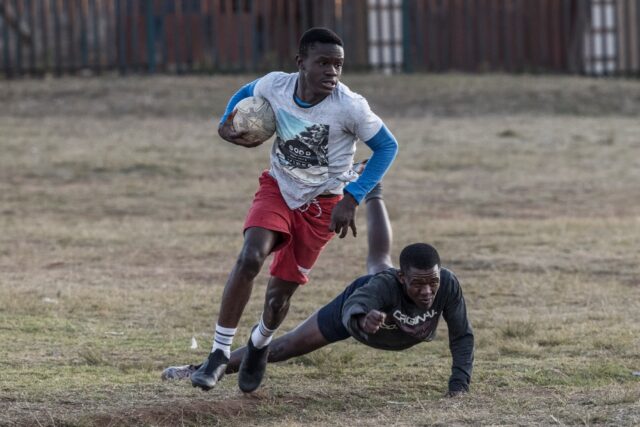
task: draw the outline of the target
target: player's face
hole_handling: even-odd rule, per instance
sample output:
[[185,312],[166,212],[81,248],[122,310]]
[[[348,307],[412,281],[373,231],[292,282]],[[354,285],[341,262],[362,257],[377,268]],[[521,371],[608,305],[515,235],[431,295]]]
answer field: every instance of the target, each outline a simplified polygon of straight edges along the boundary
[[[342,47],[336,44],[324,43],[314,43],[309,48],[306,57],[297,56],[297,62],[300,73],[300,79],[299,84],[303,92],[303,101],[312,102],[319,98],[327,97],[336,87],[341,76],[344,59],[344,52]],[[316,99],[304,99],[310,97]]]
[[407,272],[400,272],[400,280],[405,286],[406,293],[417,306],[424,309],[429,309],[433,304],[435,297],[440,285],[440,269],[437,264],[433,268],[426,270],[409,267]]

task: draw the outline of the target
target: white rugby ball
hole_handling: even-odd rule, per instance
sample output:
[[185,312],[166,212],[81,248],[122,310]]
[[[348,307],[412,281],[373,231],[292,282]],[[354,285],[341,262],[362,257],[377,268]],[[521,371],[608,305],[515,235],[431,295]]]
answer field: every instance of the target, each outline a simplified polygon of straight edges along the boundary
[[275,133],[276,127],[276,119],[272,108],[268,101],[262,97],[252,96],[242,100],[235,106],[236,114],[233,119],[233,125],[235,130],[239,132],[247,132],[244,139],[257,143],[261,143],[269,139]]

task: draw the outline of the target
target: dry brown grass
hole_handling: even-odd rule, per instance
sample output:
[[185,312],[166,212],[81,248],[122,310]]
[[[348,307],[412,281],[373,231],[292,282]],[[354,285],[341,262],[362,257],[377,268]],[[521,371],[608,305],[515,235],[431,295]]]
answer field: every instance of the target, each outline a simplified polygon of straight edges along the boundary
[[[254,396],[241,396],[232,376],[206,395],[183,383],[160,383],[159,374],[165,365],[200,361],[207,353],[222,287],[241,243],[241,225],[260,170],[268,165],[268,145],[248,151],[222,142],[215,135],[215,121],[231,91],[251,77],[71,79],[0,82],[0,418],[0,425],[332,425],[348,423],[354,425],[640,425],[640,379],[631,373],[640,370],[640,138],[640,92],[637,82],[563,78],[452,75],[397,78],[348,76],[347,82],[368,97],[401,142],[401,153],[385,181],[386,197],[395,231],[394,252],[415,239],[433,242],[463,283],[477,344],[473,392],[461,399],[442,399],[450,364],[444,325],[438,340],[401,353],[378,352],[349,341],[269,369],[263,388]],[[292,328],[364,270],[365,228],[363,211],[359,212],[360,237],[333,241],[322,255],[309,283],[296,297],[283,329]],[[260,310],[266,275],[260,274],[236,342],[243,343]],[[201,343],[197,351],[188,349],[192,335]]]

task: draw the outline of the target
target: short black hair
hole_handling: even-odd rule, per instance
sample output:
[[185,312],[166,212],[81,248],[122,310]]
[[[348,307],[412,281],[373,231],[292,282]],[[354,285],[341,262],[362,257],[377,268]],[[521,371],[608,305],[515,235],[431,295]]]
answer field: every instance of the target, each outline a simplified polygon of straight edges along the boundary
[[436,265],[440,266],[440,257],[436,249],[431,245],[424,243],[415,243],[407,246],[401,251],[400,258],[400,267],[403,272],[407,272],[410,267],[415,269],[428,270],[432,268]]
[[304,32],[299,42],[299,47],[298,54],[302,57],[306,57],[311,46],[315,43],[325,43],[338,45],[342,47],[343,43],[342,39],[333,31],[327,28],[321,27],[313,27]]

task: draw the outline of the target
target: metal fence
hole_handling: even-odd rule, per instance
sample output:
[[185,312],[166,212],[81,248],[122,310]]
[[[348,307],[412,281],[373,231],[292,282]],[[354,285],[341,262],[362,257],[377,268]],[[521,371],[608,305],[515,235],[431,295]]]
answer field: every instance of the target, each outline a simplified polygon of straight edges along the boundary
[[0,68],[6,77],[26,75],[92,73],[116,70],[122,73],[174,73],[263,71],[271,69],[293,70],[298,37],[310,26],[326,26],[334,29],[344,38],[348,69],[418,72],[468,71],[540,72],[639,75],[640,71],[640,0],[0,0]]
[[599,75],[620,74],[640,76],[640,0],[370,0],[370,13],[375,17],[368,22],[374,30],[371,46],[370,62],[379,68],[392,71],[421,71],[434,72],[456,70],[470,72],[490,71],[576,73]]

